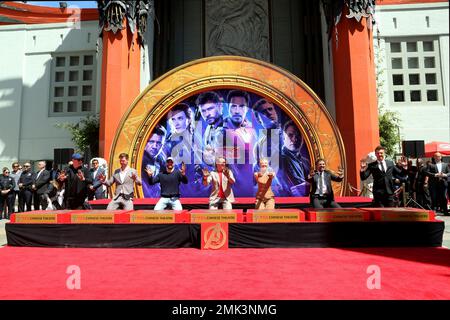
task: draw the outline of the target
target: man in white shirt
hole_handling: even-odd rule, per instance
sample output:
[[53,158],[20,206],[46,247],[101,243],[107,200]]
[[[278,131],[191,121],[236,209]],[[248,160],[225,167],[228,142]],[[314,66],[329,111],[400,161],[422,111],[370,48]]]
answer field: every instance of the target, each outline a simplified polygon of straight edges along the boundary
[[326,163],[324,159],[320,158],[316,160],[316,166],[315,170],[311,169],[308,177],[308,181],[311,185],[310,200],[311,205],[315,208],[340,208],[340,205],[335,202],[334,197],[331,181],[341,182],[344,178],[344,174],[343,170],[339,166],[338,172],[338,176],[326,169]]
[[373,207],[394,207],[394,195],[393,174],[394,170],[398,170],[392,161],[385,159],[385,148],[379,145],[375,150],[375,154],[377,161],[367,164],[364,159],[360,161],[360,176],[361,180],[365,180],[372,175],[374,181],[373,184]]
[[108,205],[107,210],[116,210],[121,208],[121,207],[125,210],[133,210],[134,184],[142,185],[141,179],[139,177],[136,170],[128,166],[129,155],[125,153],[122,153],[119,155],[119,159],[121,167],[114,172],[110,179],[107,180],[103,174],[100,179],[105,185],[112,186],[115,182],[116,188],[114,196],[110,203]]

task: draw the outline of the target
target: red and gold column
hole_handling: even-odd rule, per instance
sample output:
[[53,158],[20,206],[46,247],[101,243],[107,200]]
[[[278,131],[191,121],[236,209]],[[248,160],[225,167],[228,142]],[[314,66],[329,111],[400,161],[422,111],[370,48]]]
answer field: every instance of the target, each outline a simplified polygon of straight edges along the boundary
[[122,117],[130,105],[140,92],[140,47],[138,43],[136,29],[134,33],[130,32],[128,23],[124,22],[125,29],[120,30],[115,33],[103,30],[103,47],[102,68],[101,91],[100,124],[100,142],[99,147],[101,156],[106,159],[109,159],[112,143]]
[[[346,153],[348,182],[357,189],[359,185],[359,160],[363,158],[379,144],[379,134],[377,100],[372,29],[368,28],[367,21],[364,17],[359,23],[356,19],[349,19],[344,16],[349,13],[346,7],[339,22],[334,30],[332,37],[334,80],[336,119],[345,147]],[[337,32],[338,41],[335,41]]]

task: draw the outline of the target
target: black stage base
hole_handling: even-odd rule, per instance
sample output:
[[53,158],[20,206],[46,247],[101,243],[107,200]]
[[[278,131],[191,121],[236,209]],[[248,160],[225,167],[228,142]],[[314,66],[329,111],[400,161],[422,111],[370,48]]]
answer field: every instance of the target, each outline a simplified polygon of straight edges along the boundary
[[[245,248],[344,247],[436,247],[442,246],[444,227],[444,221],[434,222],[373,222],[273,223],[246,223],[242,224],[234,223],[229,223],[229,248]],[[200,248],[200,224],[42,224],[31,224],[7,223],[6,227],[8,246],[56,247],[115,248]]]

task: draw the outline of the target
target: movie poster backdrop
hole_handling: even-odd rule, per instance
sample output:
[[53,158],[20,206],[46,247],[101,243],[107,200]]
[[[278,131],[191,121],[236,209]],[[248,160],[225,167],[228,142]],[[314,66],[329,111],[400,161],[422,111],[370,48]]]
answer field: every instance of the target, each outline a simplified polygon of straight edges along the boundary
[[297,126],[278,105],[254,93],[235,89],[223,89],[204,92],[192,96],[172,107],[151,133],[145,147],[142,163],[143,193],[146,198],[160,197],[160,184],[150,185],[144,168],[151,168],[155,175],[165,168],[165,162],[168,157],[172,157],[178,169],[184,161],[189,182],[180,186],[181,197],[209,197],[211,187],[202,185],[202,169],[214,170],[215,158],[224,157],[236,180],[233,189],[236,197],[254,197],[258,188],[252,174],[259,169],[259,158],[269,159],[269,169],[276,174],[271,186],[275,196],[308,196],[310,187],[306,180],[311,166],[310,157],[305,140]]

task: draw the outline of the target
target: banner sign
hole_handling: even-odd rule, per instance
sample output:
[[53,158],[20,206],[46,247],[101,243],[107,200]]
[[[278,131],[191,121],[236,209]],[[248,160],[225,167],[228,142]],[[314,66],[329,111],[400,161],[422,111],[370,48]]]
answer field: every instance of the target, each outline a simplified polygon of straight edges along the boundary
[[306,139],[299,128],[277,104],[252,92],[232,89],[223,89],[203,92],[189,97],[172,107],[149,135],[141,161],[144,198],[160,198],[160,183],[154,183],[148,177],[147,170],[151,170],[154,178],[165,169],[165,160],[172,156],[176,168],[180,169],[183,162],[186,166],[186,172],[189,184],[180,184],[181,198],[196,197],[210,197],[210,185],[203,185],[204,170],[214,171],[216,159],[224,157],[237,182],[232,187],[236,197],[255,197],[257,184],[254,178],[254,172],[259,171],[259,159],[264,158],[270,162],[267,171],[275,174],[271,182],[274,196],[306,196],[310,193],[307,178],[311,165]]
[[330,208],[320,209],[308,208],[305,209],[306,215],[307,220],[313,222],[353,222],[370,221],[371,216],[369,212],[354,208]]
[[14,222],[11,218],[11,222],[17,223],[30,224],[56,224],[57,222],[57,214],[53,213],[45,213],[41,214],[37,213],[17,213],[16,212]]
[[114,224],[114,218],[115,214],[113,213],[75,213],[71,214],[71,223],[76,224]]
[[139,224],[158,224],[171,223],[175,223],[175,214],[173,213],[131,213],[130,216],[130,223]]
[[305,221],[305,214],[302,210],[282,209],[278,209],[274,210],[248,210],[248,212],[251,216],[251,221],[255,223],[279,223],[300,222]]
[[364,208],[362,209],[372,214],[372,220],[379,221],[435,221],[435,213],[431,210],[426,210],[415,208]]
[[237,213],[221,214],[195,213],[191,213],[191,223],[197,223],[218,222],[225,222],[232,223],[237,222]]

